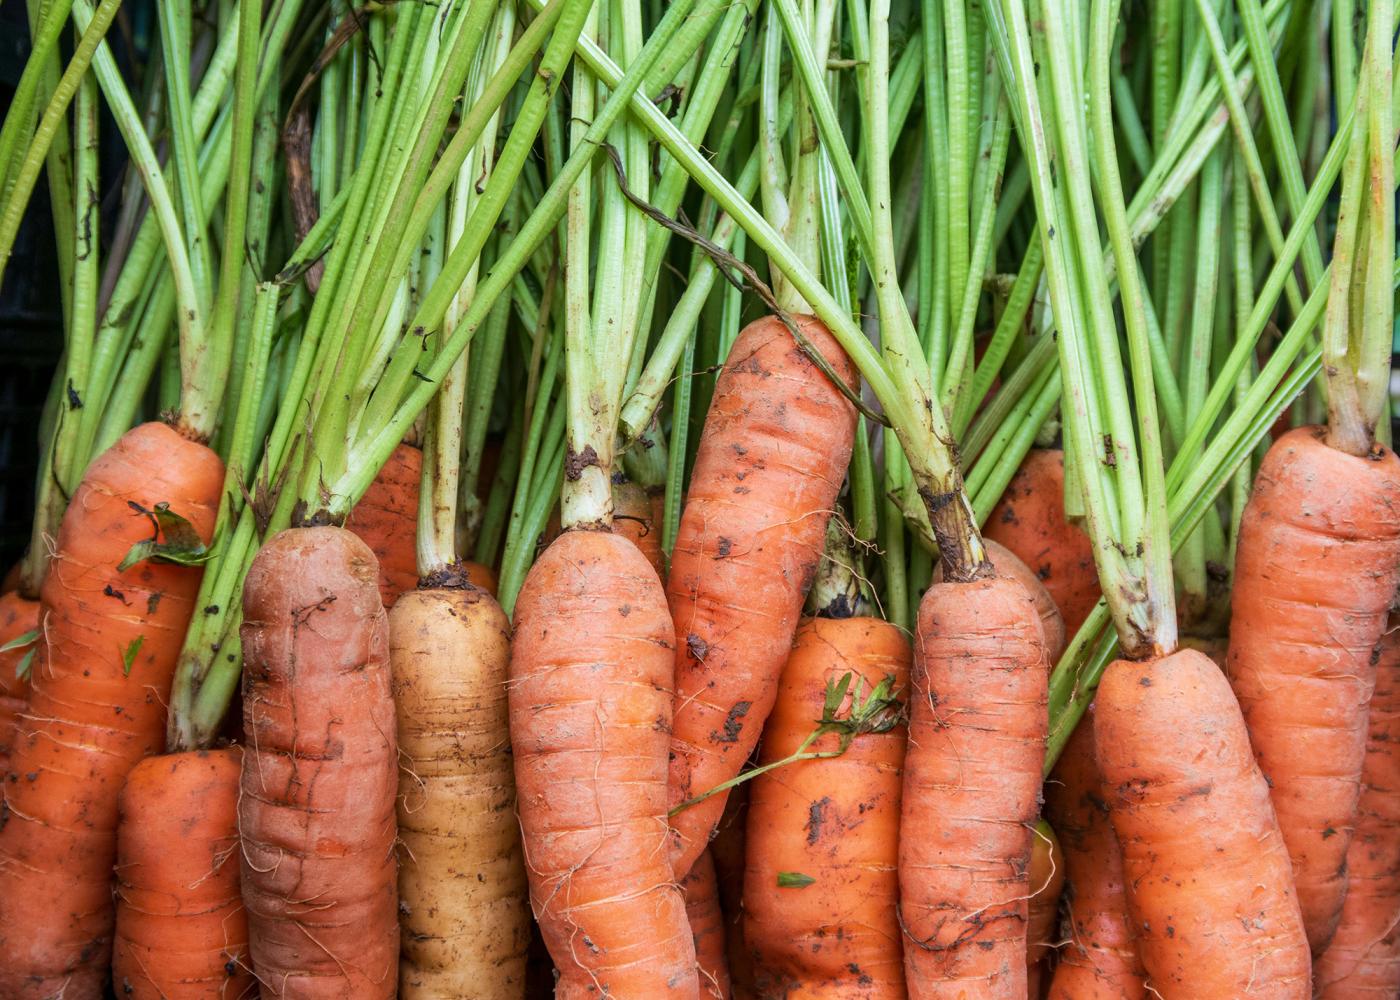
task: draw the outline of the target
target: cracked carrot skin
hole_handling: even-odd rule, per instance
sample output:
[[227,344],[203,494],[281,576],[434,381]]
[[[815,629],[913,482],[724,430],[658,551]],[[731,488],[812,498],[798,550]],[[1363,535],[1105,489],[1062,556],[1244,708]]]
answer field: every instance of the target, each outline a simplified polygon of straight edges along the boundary
[[248,952],[248,928],[239,887],[237,804],[242,751],[239,747],[148,757],[132,770],[121,793],[116,874],[116,923],[112,978],[117,996],[137,1000],[236,1000],[253,995],[255,989]]
[[[4,781],[9,769],[10,752],[18,730],[19,718],[27,706],[30,686],[30,674],[19,675],[18,668],[32,650],[36,655],[30,659],[31,668],[37,657],[38,643],[0,653],[0,781]],[[0,647],[38,628],[40,603],[26,599],[17,590],[0,594]]]
[[[748,325],[737,337],[717,384],[704,427],[673,554],[667,592],[676,631],[676,702],[670,785],[672,807],[735,776],[752,753],[773,703],[805,598],[821,557],[827,521],[845,476],[854,439],[855,409],[803,350],[779,319],[769,316]],[[677,874],[683,876],[706,845],[724,809],[725,795],[716,795],[674,816],[672,858]],[[846,384],[855,384],[855,370],[825,326],[813,317],[796,319],[804,336]]]
[[[747,829],[747,865],[744,889],[745,937],[753,957],[758,995],[831,1000],[903,1000],[905,988],[897,910],[900,795],[907,730],[901,726],[887,732],[861,734],[840,757],[794,762],[753,779]],[[809,618],[799,627],[791,654],[781,676],[776,704],[764,730],[760,763],[770,763],[794,753],[820,720],[828,686],[853,673],[865,695],[890,676],[897,690],[907,691],[912,651],[899,628],[871,617],[845,619]],[[814,880],[804,888],[779,886],[781,872],[799,873]],[[839,738],[830,733],[813,744],[810,751],[838,750]],[[840,714],[850,711],[849,691]]]
[[1047,589],[1062,614],[1067,635],[1074,636],[1101,597],[1091,541],[1087,533],[1067,519],[1064,503],[1064,454],[1058,449],[1031,449],[983,528],[987,539],[1007,547],[1026,564]]
[[241,885],[249,922],[251,954],[264,998],[372,1000],[396,995],[399,943],[395,856],[398,768],[385,613],[380,600],[375,555],[353,533],[333,526],[283,530],[262,547],[245,577],[241,634],[244,652],[243,711],[247,743],[241,775],[239,825],[242,835]]
[[559,975],[555,1000],[699,1000],[696,956],[682,893],[667,853],[667,757],[671,728],[674,631],[657,574],[633,543],[611,532],[573,530],[555,540],[530,569],[517,600],[508,692],[518,803],[532,907]]
[[899,876],[906,976],[910,1000],[975,998],[1021,1000],[1027,996],[1027,928],[1033,829],[1037,818],[1047,729],[1048,660],[1040,618],[1031,594],[1014,578],[994,577],[963,583],[941,582],[930,587],[921,603],[916,632],[908,751],[905,764],[901,829],[919,834],[900,837]]
[[1392,1000],[1400,995],[1400,616],[1393,615],[1378,647],[1375,691],[1370,704],[1368,740],[1355,833],[1348,854],[1348,890],[1339,925],[1328,949],[1315,961],[1315,995],[1321,1000]]
[[474,997],[478,1000],[521,1000],[524,996],[530,925],[508,731],[507,686],[510,624],[500,606],[480,588],[468,587],[422,589],[403,594],[389,612],[389,639],[400,763],[398,795],[400,931],[402,935],[399,998]]
[[1123,853],[1123,866],[1140,952],[1154,991],[1167,1000],[1194,998],[1307,998],[1310,993],[1310,956],[1285,845],[1269,797],[1269,788],[1253,757],[1242,715],[1223,673],[1204,653],[1187,648],[1147,662],[1117,661],[1109,665],[1098,688],[1093,719],[1095,751],[1107,793],[1110,817]]
[[700,857],[682,883],[685,894],[687,917],[695,947],[700,980],[700,995],[703,1000],[731,1000],[731,986],[725,946],[726,929],[721,909],[714,861],[708,849]]
[[1325,444],[1323,427],[1303,427],[1286,432],[1270,449],[1260,469],[1241,524],[1232,601],[1229,672],[1260,768],[1271,785],[1272,800],[1292,863],[1299,901],[1314,954],[1321,953],[1336,927],[1346,891],[1345,862],[1353,829],[1366,743],[1366,711],[1375,677],[1371,655],[1380,637],[1400,576],[1400,458],[1383,448],[1371,459],[1348,455]]
[[1045,814],[1055,825],[1064,852],[1068,891],[1067,919],[1063,936],[1066,940],[1050,983],[1049,1000],[1143,1000],[1147,996],[1145,974],[1138,952],[1132,919],[1129,913],[1121,850],[1109,819],[1108,803],[1094,749],[1093,715],[1086,716],[1075,729],[1045,787]]
[[22,1000],[60,996],[72,1000],[100,997],[110,974],[114,910],[110,882],[116,849],[118,795],[129,771],[141,758],[163,749],[169,688],[200,583],[201,568],[145,560],[120,573],[116,568],[134,544],[151,539],[152,522],[128,504],[150,509],[162,502],[187,519],[206,544],[211,536],[225,471],[215,453],[162,423],[147,423],[130,430],[90,465],[63,518],[52,564],[41,591],[42,641],[33,664],[29,707],[19,718],[0,820],[0,996]]
[[399,595],[415,589],[418,583],[416,543],[419,496],[423,456],[419,448],[401,443],[393,451],[346,520],[345,526],[369,546],[378,561],[378,584],[384,608],[390,608]]

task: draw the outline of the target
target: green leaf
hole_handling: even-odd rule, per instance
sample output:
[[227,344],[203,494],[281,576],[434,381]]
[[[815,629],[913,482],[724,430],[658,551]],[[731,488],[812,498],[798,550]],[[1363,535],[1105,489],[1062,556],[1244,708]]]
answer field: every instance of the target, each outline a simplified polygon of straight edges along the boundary
[[777,875],[777,887],[782,888],[804,888],[814,883],[815,879],[808,875],[798,872],[784,872],[780,871]]
[[188,566],[204,564],[213,553],[203,542],[189,521],[171,510],[168,503],[159,503],[149,510],[132,501],[127,502],[132,509],[150,518],[154,529],[152,539],[134,544],[117,568],[120,573],[147,559]]
[[39,635],[39,630],[36,628],[21,634],[0,646],[0,653],[9,652],[22,648],[35,642]]
[[17,665],[15,674],[16,678],[22,680],[27,678],[31,671],[33,660],[37,651],[37,646],[30,649]]
[[123,654],[124,666],[124,675],[129,676],[135,660],[144,642],[144,635],[138,636],[128,645]]

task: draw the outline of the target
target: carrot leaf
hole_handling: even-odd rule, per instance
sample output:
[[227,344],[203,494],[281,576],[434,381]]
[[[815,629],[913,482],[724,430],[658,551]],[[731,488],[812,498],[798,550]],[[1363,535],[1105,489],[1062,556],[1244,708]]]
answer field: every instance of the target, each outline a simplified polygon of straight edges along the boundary
[[37,646],[29,650],[16,666],[15,677],[20,680],[26,679],[30,674],[33,660],[37,651]]
[[795,888],[799,889],[807,887],[815,882],[814,878],[804,873],[780,871],[777,875],[777,887],[782,888]]
[[29,645],[35,642],[39,634],[39,630],[36,628],[23,633],[17,636],[0,646],[0,653],[13,651]]
[[[134,544],[117,568],[118,572],[122,572],[147,559],[189,566],[203,564],[213,555],[188,520],[171,510],[167,502],[157,503],[153,509],[147,509],[133,501],[127,501],[134,510],[150,519],[154,528],[152,539]],[[165,542],[159,541],[163,534]]]
[[124,675],[129,676],[137,656],[144,642],[144,635],[139,635],[127,645],[123,653]]

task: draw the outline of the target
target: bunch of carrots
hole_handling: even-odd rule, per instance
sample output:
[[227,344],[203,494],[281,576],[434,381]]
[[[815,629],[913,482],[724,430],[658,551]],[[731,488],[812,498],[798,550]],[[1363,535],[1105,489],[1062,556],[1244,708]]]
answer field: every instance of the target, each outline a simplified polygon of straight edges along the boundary
[[[57,283],[64,347],[41,421],[32,536],[0,596],[0,998],[474,998],[574,1000],[1396,998],[1400,977],[1400,461],[1391,447],[1396,258],[1396,0],[1027,3],[1023,0],[456,0],[357,4],[346,0],[26,0],[31,47],[0,127],[0,279]],[[22,224],[53,229],[59,273],[13,255]]]

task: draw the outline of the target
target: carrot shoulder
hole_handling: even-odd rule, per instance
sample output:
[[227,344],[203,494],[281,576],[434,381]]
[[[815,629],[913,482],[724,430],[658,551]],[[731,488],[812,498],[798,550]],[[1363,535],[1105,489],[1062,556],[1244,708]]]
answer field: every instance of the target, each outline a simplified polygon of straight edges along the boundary
[[148,757],[132,770],[121,793],[116,879],[117,912],[112,978],[117,996],[137,1000],[236,1000],[249,994],[254,984],[248,952],[248,927],[240,893],[237,806],[242,749],[234,748]]
[[400,594],[413,590],[418,582],[416,543],[419,495],[423,457],[420,449],[408,444],[400,444],[394,450],[347,519],[345,526],[369,546],[378,561],[378,583],[384,608],[390,608]]
[[[745,937],[753,956],[759,995],[902,1000],[905,992],[897,908],[900,801],[906,730],[902,724],[885,732],[861,733],[839,757],[795,762],[753,779],[747,830],[747,866],[744,891]],[[858,683],[865,695],[889,677],[897,691],[907,690],[911,656],[909,643],[895,626],[873,618],[817,619],[802,623],[780,681],[777,701],[764,732],[761,763],[771,763],[795,752],[822,716],[827,687],[854,673],[844,712]],[[838,736],[829,733],[811,746],[813,752],[838,749]]]
[[22,716],[11,754],[11,779],[4,782],[5,818],[0,833],[0,997],[48,997],[63,989],[66,1000],[98,996],[109,974],[114,912],[110,882],[116,847],[118,795],[129,771],[142,757],[162,750],[169,688],[201,579],[201,569],[146,559],[121,572],[116,569],[134,545],[152,538],[152,520],[131,505],[150,511],[160,502],[188,520],[206,544],[210,538],[223,481],[223,468],[215,453],[158,422],[133,428],[90,465],[63,518],[52,565],[41,590],[40,645],[33,664],[29,708]]
[[242,838],[241,884],[249,922],[251,955],[265,997],[391,998],[396,994],[399,942],[395,863],[397,767],[394,711],[390,689],[385,613],[380,602],[374,553],[350,532],[336,527],[291,528],[271,538],[254,560],[245,580],[242,637],[244,656],[243,710],[247,744],[242,767],[239,821]]
[[1228,662],[1231,681],[1242,709],[1259,766],[1271,786],[1271,797],[1292,863],[1300,905],[1314,954],[1322,950],[1334,931],[1346,891],[1345,864],[1357,806],[1366,741],[1366,709],[1375,677],[1371,654],[1380,637],[1400,573],[1400,457],[1385,449],[1372,458],[1358,458],[1327,446],[1321,428],[1303,427],[1285,433],[1268,451],[1240,525]]
[[731,986],[726,954],[726,930],[721,910],[714,862],[710,852],[705,851],[682,882],[685,895],[687,917],[695,947],[700,980],[700,996],[706,1000],[730,1000]]
[[473,996],[483,1000],[519,1000],[523,997],[530,927],[508,731],[506,683],[509,658],[509,623],[499,605],[480,589],[426,589],[404,593],[389,612],[389,630],[400,763],[398,807],[400,920],[402,943],[399,997]]
[[1400,616],[1393,616],[1378,648],[1376,685],[1369,712],[1369,734],[1356,827],[1347,860],[1348,889],[1339,925],[1330,945],[1315,963],[1315,995],[1322,1000],[1391,1000],[1400,994]]
[[[670,785],[672,807],[735,776],[754,749],[773,702],[804,599],[821,556],[826,524],[843,480],[854,438],[855,410],[777,318],[767,316],[741,330],[719,378],[703,432],[673,554],[667,591],[676,633],[676,700]],[[716,795],[674,816],[676,873],[683,875],[702,851],[723,811],[725,795]],[[853,368],[829,333],[815,318],[797,320],[806,338],[844,380],[854,381]]]
[[1047,655],[1035,601],[1018,581],[998,576],[966,583],[936,583],[922,599],[916,633],[909,743],[905,767],[901,829],[919,834],[901,836],[899,856],[900,903],[906,973],[911,1000],[938,997],[1024,998],[1027,994],[1026,963],[1030,857],[1037,815],[1047,727]]
[[519,812],[533,909],[559,973],[556,1000],[596,1000],[601,997],[698,1000],[696,958],[680,887],[667,854],[667,758],[672,710],[671,687],[674,633],[659,580],[638,549],[623,537],[604,532],[575,530],[558,537],[530,569],[517,601],[508,693]]
[[1100,593],[1091,540],[1085,532],[1067,519],[1064,504],[1064,452],[1051,449],[1033,449],[1028,454],[983,528],[987,539],[1004,545],[1024,562],[1045,586],[1061,612],[1067,634],[1072,638],[1099,600]]
[[1116,661],[1107,668],[1097,692],[1094,720],[1094,744],[1109,802],[1110,817],[1122,849],[1124,873],[1141,954],[1154,990],[1163,997],[1307,998],[1310,991],[1310,958],[1286,851],[1270,801],[1268,786],[1254,760],[1240,710],[1220,669],[1205,655],[1190,649],[1145,662]]
[[1084,718],[1076,728],[1045,787],[1045,813],[1054,824],[1064,852],[1068,890],[1066,941],[1051,979],[1050,1000],[1143,1000],[1146,996],[1145,975],[1137,947],[1124,878],[1122,853],[1108,816],[1108,803],[1094,749],[1093,715]]

